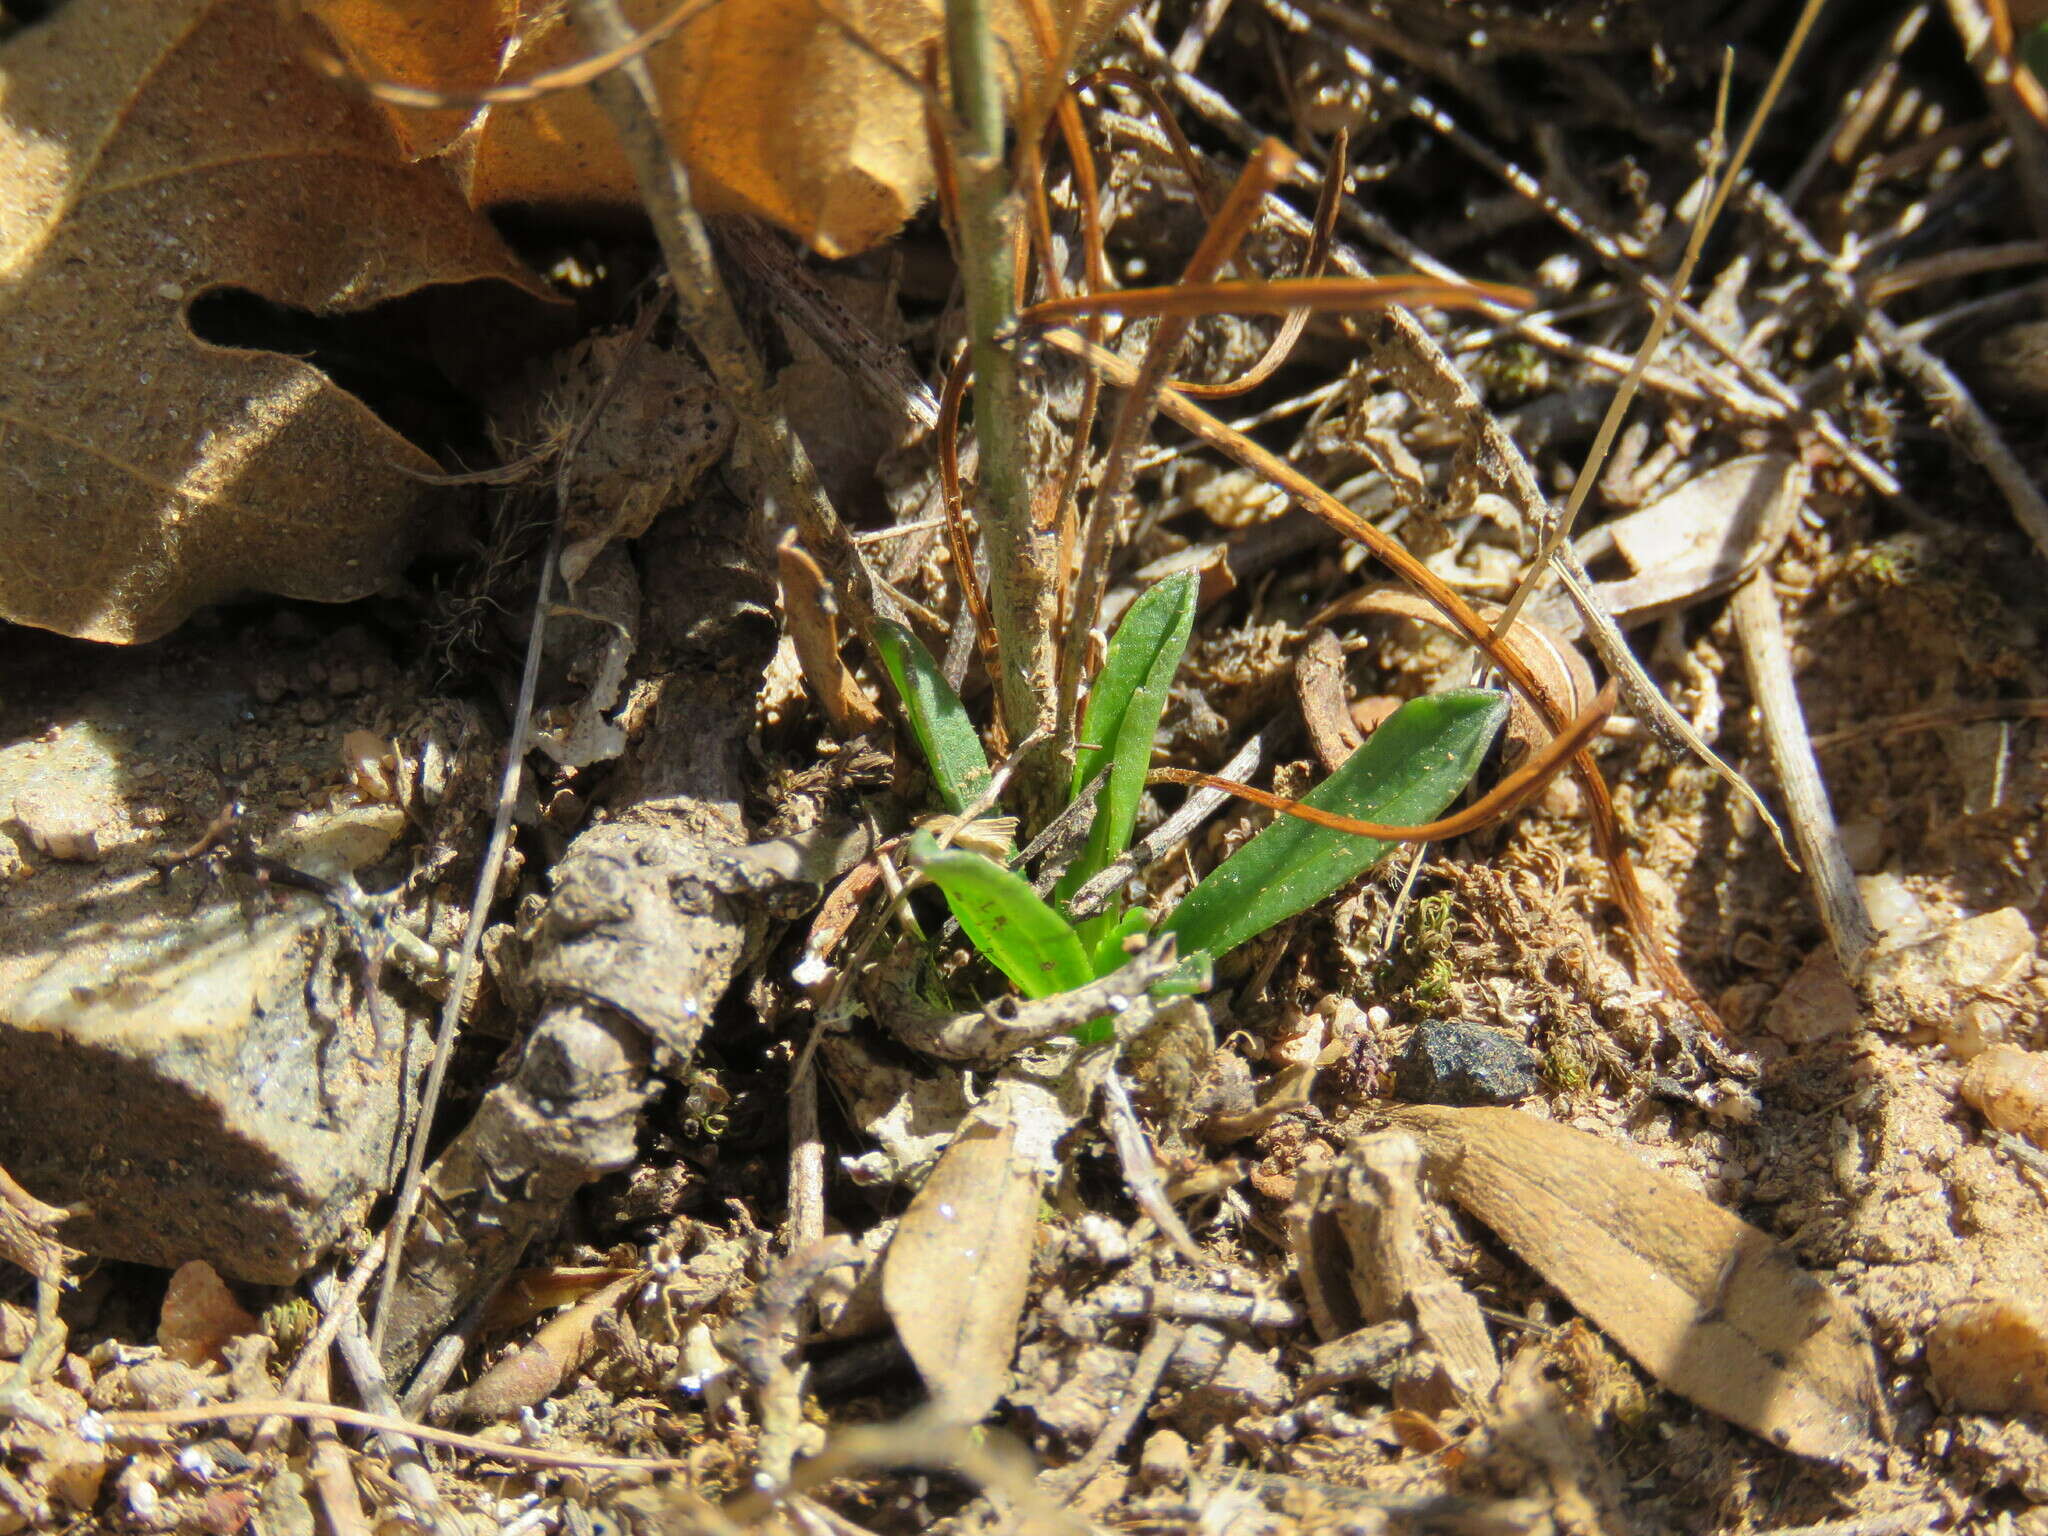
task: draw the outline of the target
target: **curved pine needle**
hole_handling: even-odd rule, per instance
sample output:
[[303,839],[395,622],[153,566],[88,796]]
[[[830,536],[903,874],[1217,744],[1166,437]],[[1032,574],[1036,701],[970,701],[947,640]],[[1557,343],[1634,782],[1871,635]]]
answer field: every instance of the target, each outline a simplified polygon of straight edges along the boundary
[[1179,124],[1172,108],[1152,81],[1123,66],[1110,65],[1099,68],[1075,84],[1075,91],[1114,84],[1129,90],[1143,101],[1155,124],[1166,139],[1177,162],[1189,182],[1192,195],[1206,222],[1213,222],[1219,210],[1216,200],[1208,187],[1204,169]]
[[1285,315],[1298,310],[1325,312],[1401,306],[1447,309],[1528,308],[1535,302],[1531,291],[1514,286],[1465,282],[1414,275],[1381,278],[1334,277],[1233,280],[1136,288],[1043,300],[1018,312],[1018,325],[1043,326],[1094,315],[1197,317],[1223,311]]
[[1377,823],[1323,810],[1240,782],[1192,770],[1156,769],[1147,774],[1147,783],[1172,783],[1217,789],[1287,815],[1325,827],[1386,842],[1433,842],[1464,835],[1510,814],[1562,770],[1597,737],[1614,708],[1617,695],[1616,685],[1610,680],[1583,714],[1483,797],[1459,811],[1427,823],[1403,826]]
[[[1215,383],[1172,381],[1172,386],[1192,399],[1228,398],[1258,387],[1284,364],[1306,327],[1311,312],[1299,309],[1288,314],[1262,356],[1236,379]],[[1303,257],[1301,279],[1314,279],[1322,275],[1342,198],[1343,187],[1348,174],[1348,129],[1340,129],[1330,154],[1307,249]]]

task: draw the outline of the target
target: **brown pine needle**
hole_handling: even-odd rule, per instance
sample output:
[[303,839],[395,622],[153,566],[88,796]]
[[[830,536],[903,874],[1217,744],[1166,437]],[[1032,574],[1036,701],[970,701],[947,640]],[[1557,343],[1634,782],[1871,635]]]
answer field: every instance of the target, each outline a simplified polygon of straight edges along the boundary
[[1563,732],[1471,806],[1431,822],[1407,826],[1376,823],[1313,807],[1239,782],[1196,771],[1167,768],[1151,771],[1147,783],[1172,783],[1217,789],[1299,819],[1340,831],[1389,842],[1431,842],[1464,835],[1509,814],[1559,772],[1598,735],[1616,704],[1616,685],[1609,680],[1590,707]]
[[1469,309],[1489,307],[1528,308],[1535,302],[1532,292],[1515,286],[1463,282],[1418,275],[1379,278],[1337,277],[1236,280],[1136,288],[1047,299],[1020,311],[1019,325],[1047,325],[1097,314],[1119,314],[1125,316],[1200,316],[1221,312],[1287,315],[1295,311],[1329,312],[1393,306]]

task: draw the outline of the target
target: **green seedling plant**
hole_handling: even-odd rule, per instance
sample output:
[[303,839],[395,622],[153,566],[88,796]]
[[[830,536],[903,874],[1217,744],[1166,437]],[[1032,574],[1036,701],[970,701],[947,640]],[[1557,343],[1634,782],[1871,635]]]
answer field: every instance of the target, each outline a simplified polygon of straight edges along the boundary
[[[944,845],[929,832],[918,832],[909,845],[909,862],[941,891],[968,941],[1027,998],[1037,999],[1086,985],[1120,968],[1149,927],[1145,911],[1111,908],[1076,922],[1065,909],[1082,886],[1118,859],[1131,844],[1161,716],[1191,633],[1197,601],[1197,576],[1183,571],[1156,584],[1133,603],[1115,632],[1087,703],[1069,794],[1072,801],[1101,779],[1086,843],[1046,901],[1019,872],[977,851]],[[1392,842],[1304,818],[1298,811],[1404,827],[1437,817],[1469,784],[1508,712],[1505,694],[1488,689],[1461,689],[1414,699],[1400,708],[1328,779],[1214,869],[1163,918],[1158,932],[1172,935],[1184,962],[1169,984],[1177,991],[1204,988],[1212,961],[1330,896],[1378,860]],[[905,629],[885,645],[889,669],[941,799],[961,815],[990,782],[990,766],[963,706],[923,646]],[[1107,1032],[1089,1025],[1083,1039]]]

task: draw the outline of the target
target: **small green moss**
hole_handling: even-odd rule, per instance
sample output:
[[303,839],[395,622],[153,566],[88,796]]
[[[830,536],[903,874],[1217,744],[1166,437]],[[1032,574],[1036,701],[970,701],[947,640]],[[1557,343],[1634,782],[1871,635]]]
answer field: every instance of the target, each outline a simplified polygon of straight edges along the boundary
[[1411,973],[1406,992],[1408,1003],[1423,1009],[1437,1009],[1455,998],[1456,968],[1453,955],[1455,916],[1453,893],[1444,890],[1416,900],[1404,928],[1401,949],[1406,968]]
[[1568,1038],[1560,1037],[1552,1042],[1544,1054],[1543,1063],[1546,1076],[1559,1089],[1566,1092],[1577,1092],[1586,1088],[1590,1080],[1588,1065],[1576,1044]]
[[278,1356],[288,1356],[296,1352],[313,1332],[319,1321],[318,1311],[313,1302],[303,1296],[291,1296],[279,1301],[264,1311],[260,1320],[261,1331],[276,1343]]
[[1549,357],[1533,344],[1519,339],[1511,339],[1482,354],[1475,370],[1490,388],[1491,403],[1497,408],[1516,404],[1553,388],[1553,371]]

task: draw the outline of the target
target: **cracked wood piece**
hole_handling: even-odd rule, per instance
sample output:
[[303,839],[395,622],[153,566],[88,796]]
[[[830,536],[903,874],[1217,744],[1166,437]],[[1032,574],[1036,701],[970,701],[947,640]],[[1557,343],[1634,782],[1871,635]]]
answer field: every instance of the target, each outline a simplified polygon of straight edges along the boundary
[[1313,749],[1327,772],[1335,772],[1365,740],[1351,717],[1342,643],[1329,628],[1315,627],[1304,641],[1294,667],[1296,693]]
[[1431,1158],[1433,1178],[1457,1204],[1480,1220],[1667,1388],[1797,1455],[1841,1463],[1869,1449],[1886,1427],[1873,1347],[1862,1325],[1841,1299],[1768,1235],[1663,1173],[1648,1168],[1625,1147],[1512,1109],[1415,1107],[1394,1111],[1392,1123],[1417,1137]]
[[1477,1303],[1429,1250],[1422,1231],[1425,1210],[1420,1193],[1422,1147],[1403,1130],[1372,1135],[1358,1144],[1340,1171],[1344,1201],[1334,1213],[1352,1251],[1351,1288],[1367,1325],[1412,1318],[1417,1341],[1432,1359],[1429,1368],[1396,1383],[1396,1402],[1433,1416],[1456,1407],[1477,1414],[1500,1382],[1500,1365]]

